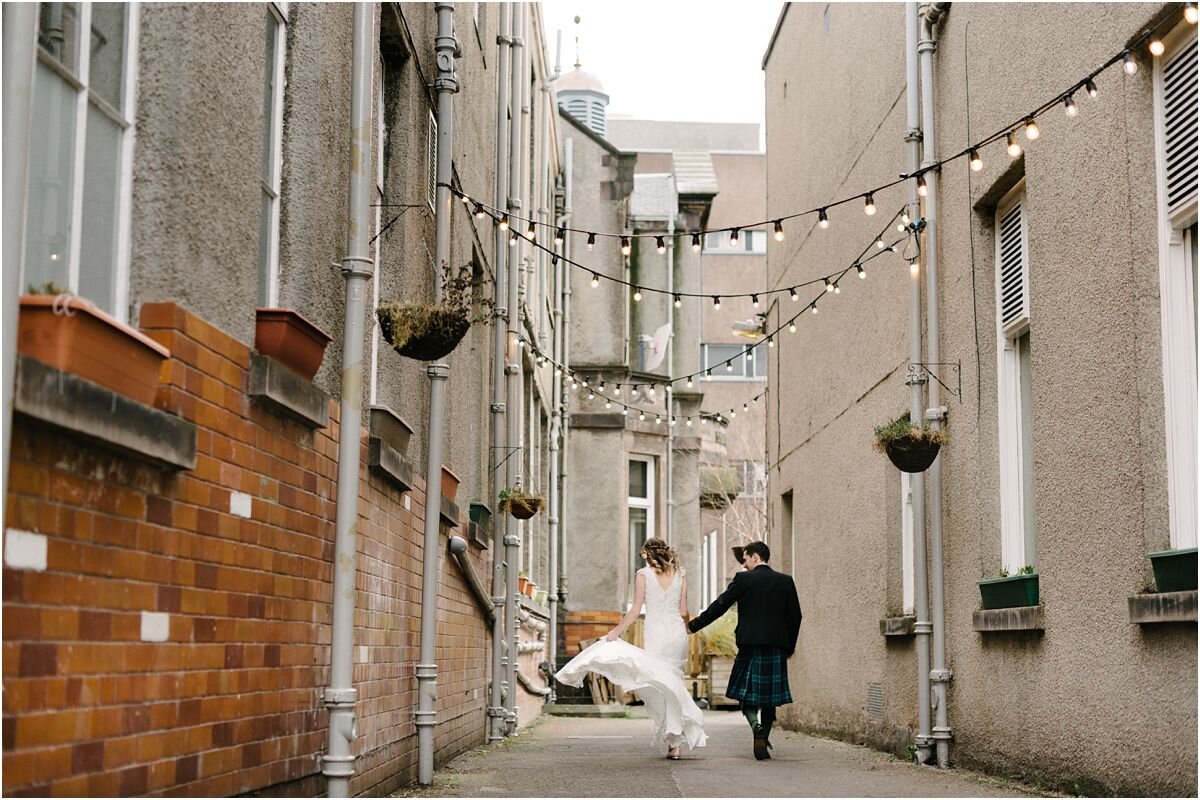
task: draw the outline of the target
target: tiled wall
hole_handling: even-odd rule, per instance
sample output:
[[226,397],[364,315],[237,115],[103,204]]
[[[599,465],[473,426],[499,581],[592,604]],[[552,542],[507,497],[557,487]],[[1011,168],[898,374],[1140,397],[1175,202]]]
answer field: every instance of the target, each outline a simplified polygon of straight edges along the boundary
[[[174,304],[144,305],[141,328],[172,351],[155,404],[198,425],[196,469],[172,473],[88,443],[70,432],[14,419],[5,527],[34,534],[20,546],[45,547],[45,563],[19,559],[3,571],[3,790],[5,795],[228,795],[274,787],[273,793],[316,795],[325,789],[319,762],[327,741],[327,715],[320,699],[329,679],[338,407],[330,401],[330,427],[314,431],[283,417],[246,396],[251,349]],[[359,691],[356,793],[384,793],[415,778],[415,666],[419,650],[424,478],[408,493],[366,472],[366,432],[362,432],[354,682]],[[443,548],[438,608],[438,761],[484,740],[489,632],[466,586]],[[479,574],[490,574],[490,553],[472,548]]]

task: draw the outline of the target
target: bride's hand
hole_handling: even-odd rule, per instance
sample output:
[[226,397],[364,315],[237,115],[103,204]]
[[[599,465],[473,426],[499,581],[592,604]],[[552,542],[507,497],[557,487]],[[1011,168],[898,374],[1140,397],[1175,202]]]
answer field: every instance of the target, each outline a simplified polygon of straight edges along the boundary
[[614,629],[604,636],[605,641],[615,641],[620,638],[620,634]]

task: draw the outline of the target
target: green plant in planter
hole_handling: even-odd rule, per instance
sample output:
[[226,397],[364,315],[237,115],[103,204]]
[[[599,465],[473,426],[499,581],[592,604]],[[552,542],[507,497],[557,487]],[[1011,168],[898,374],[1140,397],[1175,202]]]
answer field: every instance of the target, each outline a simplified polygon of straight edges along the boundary
[[70,291],[61,287],[53,281],[49,281],[39,286],[32,284],[27,285],[27,294],[32,295],[54,295],[71,294]]
[[1026,565],[1021,567],[1017,574],[1020,575],[1030,575],[1034,574],[1034,567],[1030,565]]
[[494,301],[479,291],[490,282],[482,273],[477,275],[473,264],[468,262],[452,273],[447,270],[442,277],[443,293],[441,303],[405,303],[398,300],[387,301],[378,306],[377,317],[384,337],[401,355],[418,360],[428,361],[440,358],[452,352],[465,335],[473,323],[487,323]]
[[518,488],[507,487],[499,492],[499,509],[510,514],[517,519],[529,519],[541,510],[545,501],[541,495],[530,495]]
[[1016,574],[1010,574],[1007,569],[1001,569],[998,578],[981,580],[977,582],[980,592],[983,609],[996,609],[1039,605],[1040,599],[1040,580],[1032,565],[1025,565],[1018,570]]
[[948,438],[944,431],[917,426],[912,423],[909,413],[905,412],[902,416],[874,429],[875,445],[876,449],[886,454],[895,466],[902,471],[913,473],[924,472],[936,458],[941,446],[947,442]]
[[736,628],[738,620],[736,608],[733,608],[704,629],[701,634],[704,639],[706,652],[713,655],[731,657],[737,655],[736,634]]

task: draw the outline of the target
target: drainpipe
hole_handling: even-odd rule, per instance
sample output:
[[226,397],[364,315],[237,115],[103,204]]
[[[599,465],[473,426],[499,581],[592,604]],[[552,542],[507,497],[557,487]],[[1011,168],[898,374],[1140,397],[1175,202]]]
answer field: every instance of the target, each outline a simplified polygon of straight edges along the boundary
[[[428,433],[423,559],[420,651],[416,672],[418,687],[418,706],[415,723],[418,735],[418,783],[426,786],[432,784],[434,767],[434,729],[437,724],[435,704],[437,668],[436,659],[436,617],[439,578],[441,485],[440,480],[444,441],[445,392],[449,374],[449,365],[435,362],[426,369],[430,384],[430,413]],[[438,32],[435,40],[436,62],[439,70],[434,85],[438,103],[437,116],[435,252],[437,299],[442,300],[440,276],[449,269],[451,211],[453,198],[449,188],[452,175],[453,141],[453,96],[458,90],[454,56],[457,49],[457,41],[454,35],[454,3],[436,2]]]
[[[675,407],[672,384],[668,382],[663,390],[666,404],[668,432],[666,462],[666,485],[667,503],[666,542],[673,547],[673,526],[674,504],[673,477],[674,427],[673,422]],[[673,211],[668,221],[668,229],[666,259],[668,290],[672,299],[674,294],[675,219]],[[673,360],[673,342],[675,335],[675,311],[673,299],[668,300],[670,328],[664,360],[667,365],[669,377],[675,375]]]
[[[571,297],[572,293],[570,275],[570,270],[564,266],[560,285],[562,312],[562,337],[561,350],[558,355],[558,363],[567,364],[570,356]],[[569,417],[564,386],[561,382],[557,401],[561,409],[562,425],[562,450],[564,457],[560,459],[558,478],[560,486],[560,505],[564,510],[568,503],[567,462],[565,455],[568,451],[570,431]],[[560,527],[560,569],[557,587],[558,601],[565,605],[568,595],[568,574],[567,570],[570,530],[565,524],[565,512]],[[565,181],[564,218],[573,220],[573,137],[567,137],[564,143],[564,163]],[[570,260],[573,256],[572,237],[568,235],[564,242],[564,256]]]
[[[915,739],[917,764],[929,763],[933,756],[929,675],[931,626],[929,612],[926,543],[924,473],[913,473],[910,479],[913,515],[915,633],[917,657],[918,697],[918,731]],[[913,174],[919,167],[922,136],[919,108],[919,70],[917,48],[919,33],[917,2],[907,2],[906,7],[906,83],[908,171]],[[909,360],[913,365],[921,362],[922,332],[920,272],[910,271]],[[924,410],[922,385],[925,381],[923,370],[909,374],[911,420],[921,420]],[[908,216],[914,222],[920,218],[920,203],[914,178],[906,182],[908,193]]]
[[[944,769],[949,767],[949,748],[953,733],[948,721],[947,686],[953,675],[946,665],[943,570],[941,461],[939,456],[929,470],[929,532],[931,556],[931,612],[933,627],[933,663],[929,678],[932,684],[935,719],[933,730],[938,767]],[[931,169],[925,176],[928,189],[925,205],[925,260],[927,331],[926,351],[928,364],[940,364],[940,345],[937,261],[937,219],[938,169]],[[936,161],[933,55],[936,49],[934,27],[948,9],[949,3],[922,4],[921,37],[918,46],[921,76],[922,124],[924,136],[922,168],[931,167]],[[941,403],[941,388],[937,381],[930,381],[928,391],[928,407],[924,415],[934,430],[942,430],[947,410]]]
[[[519,237],[517,244],[510,247],[508,266],[508,284],[507,397],[510,412],[506,418],[508,446],[504,455],[508,486],[516,488],[522,484],[521,455],[518,449],[523,421],[520,411],[521,393],[521,359],[517,345],[520,331],[519,278],[523,241]],[[510,157],[511,180],[508,200],[509,212],[513,217],[522,216],[522,166],[525,152],[522,148],[522,112],[524,77],[523,67],[525,6],[517,3],[513,9],[513,32],[510,55],[512,67],[511,82],[511,116]],[[520,555],[520,520],[509,520],[508,533],[505,538],[505,557],[509,567],[507,574],[506,618],[508,647],[507,680],[509,691],[506,699],[507,733],[514,733],[518,724],[517,714],[516,667],[519,630],[517,591],[517,566]],[[522,224],[514,219],[512,225]]]
[[4,422],[3,437],[3,463],[8,471],[14,391],[16,348],[26,209],[27,171],[31,124],[31,106],[37,22],[37,5],[32,3],[13,3],[3,5],[3,201],[3,284],[4,288],[3,369]]
[[361,415],[363,376],[363,350],[367,284],[375,272],[368,241],[372,212],[370,207],[372,110],[371,93],[374,62],[373,5],[358,2],[354,7],[351,106],[349,206],[346,255],[341,266],[346,285],[341,391],[332,623],[331,680],[323,699],[329,711],[329,742],[322,764],[329,797],[349,797],[349,782],[354,773],[354,757],[351,750],[356,734],[356,709],[357,691],[352,685],[354,612],[355,608]]
[[[553,195],[551,188],[549,148],[550,144],[550,113],[552,109],[551,91],[548,85],[543,85],[539,93],[540,116],[542,121],[540,134],[541,144],[539,151],[540,157],[538,167],[541,172],[539,207],[539,218],[543,225],[538,235],[548,239],[555,234],[545,225],[553,220]],[[547,283],[549,255],[545,250],[537,249],[539,283],[540,289],[537,312],[539,323],[539,346],[544,353],[547,346],[549,319],[545,294]]]
[[[507,244],[505,232],[495,226],[493,318],[494,341],[492,421],[492,501],[496,499],[502,486],[501,471],[505,461],[507,443],[505,421],[505,359],[507,336]],[[488,742],[498,742],[504,738],[506,713],[504,709],[505,695],[509,691],[504,619],[499,609],[505,605],[506,566],[505,558],[498,546],[493,555],[492,601],[496,610],[492,628],[492,680],[488,714]],[[509,67],[509,51],[511,27],[511,3],[500,3],[498,46],[498,69],[496,131],[496,155],[494,208],[503,208],[507,198],[507,159]],[[491,517],[495,526],[494,539],[498,544],[507,542],[509,515],[497,513]]]

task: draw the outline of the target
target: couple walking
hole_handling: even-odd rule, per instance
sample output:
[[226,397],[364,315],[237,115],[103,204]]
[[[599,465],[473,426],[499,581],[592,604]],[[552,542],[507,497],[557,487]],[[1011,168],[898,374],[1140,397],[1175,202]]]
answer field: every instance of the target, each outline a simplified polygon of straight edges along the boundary
[[[648,539],[640,552],[647,565],[636,573],[633,604],[615,629],[571,660],[555,675],[560,682],[579,687],[588,671],[598,673],[627,690],[636,690],[656,726],[655,741],[668,748],[667,758],[678,759],[681,746],[704,747],[703,715],[683,684],[683,669],[688,653],[687,633],[696,633],[717,619],[736,603],[738,610],[736,641],[738,649],[724,696],[739,700],[753,733],[753,753],[757,760],[769,758],[769,737],[777,706],[792,702],[787,677],[787,658],[793,654],[801,622],[801,611],[793,579],[768,567],[770,549],[760,540],[741,548],[740,558],[746,570],[737,573],[725,591],[697,618],[688,619],[686,581],[675,550],[658,538]],[[645,604],[644,651],[618,638],[638,616]]]

